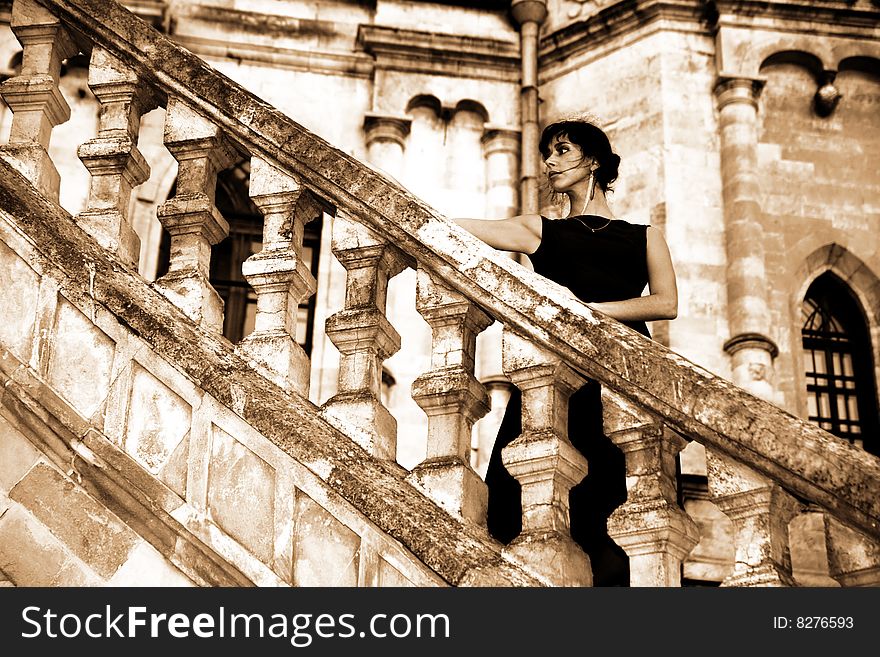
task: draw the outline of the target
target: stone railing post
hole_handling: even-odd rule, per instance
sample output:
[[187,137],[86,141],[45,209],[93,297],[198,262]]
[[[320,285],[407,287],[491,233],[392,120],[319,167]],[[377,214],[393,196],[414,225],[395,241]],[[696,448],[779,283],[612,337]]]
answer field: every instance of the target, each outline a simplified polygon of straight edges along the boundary
[[676,458],[687,442],[666,428],[663,423],[604,386],[602,396],[604,432],[624,454],[626,465],[627,500],[610,515],[608,522],[608,535],[628,554],[630,565],[630,585],[646,587],[677,587],[681,585],[681,564],[700,540],[698,526],[678,504],[676,473]]
[[849,528],[833,518],[828,513],[824,513],[826,543],[830,576],[844,587],[873,587],[880,586],[880,544],[868,538],[862,533]]
[[522,434],[502,450],[502,460],[506,468],[522,486],[522,532],[504,550],[556,586],[591,586],[592,574],[589,558],[570,537],[569,490],[587,475],[587,461],[568,439],[568,402],[570,395],[583,385],[584,377],[576,372],[557,356],[506,328],[503,335],[503,364],[505,372],[522,393]]
[[11,29],[23,47],[21,71],[19,75],[8,79],[0,85],[0,94],[13,113],[8,143],[0,148],[0,155],[30,180],[41,193],[57,203],[60,189],[60,177],[48,153],[52,128],[70,119],[70,109],[59,89],[61,61],[78,53],[78,48],[59,20],[35,0],[15,0],[12,7]]
[[489,411],[487,391],[474,376],[476,336],[492,323],[492,319],[472,302],[447,286],[429,272],[420,268],[417,274],[416,307],[432,329],[431,370],[418,377],[412,385],[412,397],[428,416],[427,452],[425,460],[414,468],[409,478],[439,504],[455,515],[485,524],[488,492],[485,484],[470,465],[471,438],[473,423]]
[[295,340],[298,304],[316,292],[316,280],[302,258],[303,238],[306,224],[321,215],[322,209],[310,192],[292,177],[264,159],[254,156],[251,160],[249,194],[264,216],[263,249],[245,260],[242,267],[243,275],[257,294],[257,307],[254,331],[237,345],[237,350],[268,368],[267,376],[283,387],[292,389],[306,397],[309,391],[310,361],[304,350]]
[[374,457],[393,460],[396,456],[397,422],[381,401],[381,381],[382,363],[400,349],[400,337],[385,315],[388,281],[405,268],[404,256],[394,247],[367,227],[340,213],[333,221],[332,252],[347,271],[345,308],[327,319],[325,332],[340,352],[338,392],[323,405],[322,413],[326,419],[351,436]]
[[132,70],[102,47],[94,46],[89,68],[89,85],[101,105],[98,136],[78,148],[78,155],[91,175],[87,209],[76,217],[77,223],[107,249],[116,253],[122,260],[136,268],[139,260],[140,241],[128,219],[129,204],[132,189],[149,179],[150,168],[137,147],[141,115],[156,106],[146,86],[142,84]]
[[155,282],[157,287],[192,319],[205,327],[222,333],[223,323],[223,301],[209,282],[211,247],[229,234],[229,225],[214,205],[218,172],[233,163],[235,154],[225,141],[220,128],[191,109],[178,99],[171,97],[167,105],[164,140],[167,148],[179,163],[176,195],[160,206],[157,213],[160,221],[171,236],[171,253],[168,273]]
[[733,522],[735,555],[733,572],[722,582],[722,586],[794,586],[788,528],[790,522],[801,510],[801,504],[782,488],[754,471],[713,450],[707,449],[708,489],[713,502]]

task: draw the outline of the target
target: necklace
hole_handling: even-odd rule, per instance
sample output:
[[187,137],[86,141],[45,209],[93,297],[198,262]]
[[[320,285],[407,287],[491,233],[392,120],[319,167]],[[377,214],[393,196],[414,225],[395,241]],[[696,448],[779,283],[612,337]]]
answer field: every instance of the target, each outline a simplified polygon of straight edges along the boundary
[[594,233],[602,230],[608,227],[612,221],[611,217],[602,227],[594,228],[585,222],[582,216],[586,210],[588,203],[594,198],[595,184],[595,179],[593,170],[591,168],[588,184],[588,194],[581,209],[581,214],[574,217],[576,219],[589,230]]
[[581,216],[575,216],[574,218],[576,219],[589,230],[594,233],[602,230],[608,227],[613,219],[608,218],[607,222],[603,225],[597,228],[594,228],[587,223]]

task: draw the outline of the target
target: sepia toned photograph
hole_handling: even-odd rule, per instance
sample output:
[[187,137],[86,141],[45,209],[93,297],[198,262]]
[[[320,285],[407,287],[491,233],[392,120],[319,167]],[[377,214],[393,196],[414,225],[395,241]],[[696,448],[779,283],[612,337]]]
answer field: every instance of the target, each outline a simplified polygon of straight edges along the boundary
[[[780,588],[880,588],[880,1],[860,0],[0,0],[0,587],[19,589],[253,588]],[[16,636],[124,636],[122,631],[215,637],[238,631],[272,635],[272,621],[218,613],[165,618],[142,606],[88,619],[46,611],[45,603],[14,610]],[[445,625],[401,607],[367,629],[349,613],[325,619],[330,637],[406,637]],[[773,613],[773,629],[852,628],[853,616],[828,607]],[[281,617],[275,630],[295,646],[296,617]]]

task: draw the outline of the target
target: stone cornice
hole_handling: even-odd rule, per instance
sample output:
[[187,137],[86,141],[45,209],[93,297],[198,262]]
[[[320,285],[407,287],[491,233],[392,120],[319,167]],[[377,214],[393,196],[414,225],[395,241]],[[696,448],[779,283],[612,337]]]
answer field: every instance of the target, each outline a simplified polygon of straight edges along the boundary
[[708,23],[705,4],[702,0],[627,0],[606,6],[590,16],[542,36],[539,49],[540,65],[546,67],[593,49],[598,45],[644,29],[647,24],[660,20],[665,20],[692,26],[694,30],[708,30]]
[[864,0],[855,0],[851,2],[845,0],[817,2],[813,0],[715,0],[711,4],[718,25],[735,25],[743,27],[758,27],[773,28],[783,31],[795,29],[827,34],[848,34],[854,32],[863,35],[867,32],[877,34],[880,29],[880,5]]
[[177,43],[198,55],[206,58],[235,60],[239,61],[261,63],[274,68],[282,68],[334,75],[343,75],[359,77],[370,77],[374,69],[374,64],[371,58],[361,53],[318,52],[275,47],[268,45],[245,43],[232,43],[228,41],[187,36],[175,35],[170,37]]
[[358,44],[368,53],[374,56],[377,68],[414,72],[494,79],[515,82],[520,78],[519,45],[516,41],[426,32],[372,25],[360,25],[358,32]]

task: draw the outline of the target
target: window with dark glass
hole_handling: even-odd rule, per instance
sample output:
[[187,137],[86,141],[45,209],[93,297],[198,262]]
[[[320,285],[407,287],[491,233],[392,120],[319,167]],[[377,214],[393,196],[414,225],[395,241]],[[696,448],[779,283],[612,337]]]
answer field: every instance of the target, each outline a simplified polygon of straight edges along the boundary
[[[262,251],[263,216],[248,195],[249,175],[249,162],[245,161],[218,174],[215,204],[231,228],[228,237],[212,248],[210,281],[224,302],[224,336],[235,344],[253,331],[256,317],[257,296],[242,274],[242,264],[249,256]],[[301,345],[307,354],[311,354],[315,308],[315,294],[298,306],[295,340]],[[320,218],[309,222],[305,228],[301,257],[314,276],[317,277],[322,222]],[[167,271],[170,248],[169,235],[163,229],[163,242],[160,251],[158,277]]]
[[865,318],[860,305],[848,286],[837,276],[829,272],[818,277],[810,287],[805,297],[802,308],[803,319],[802,330],[804,366],[806,376],[808,419],[829,432],[846,439],[873,453],[878,453],[878,412],[875,373],[870,339]]

